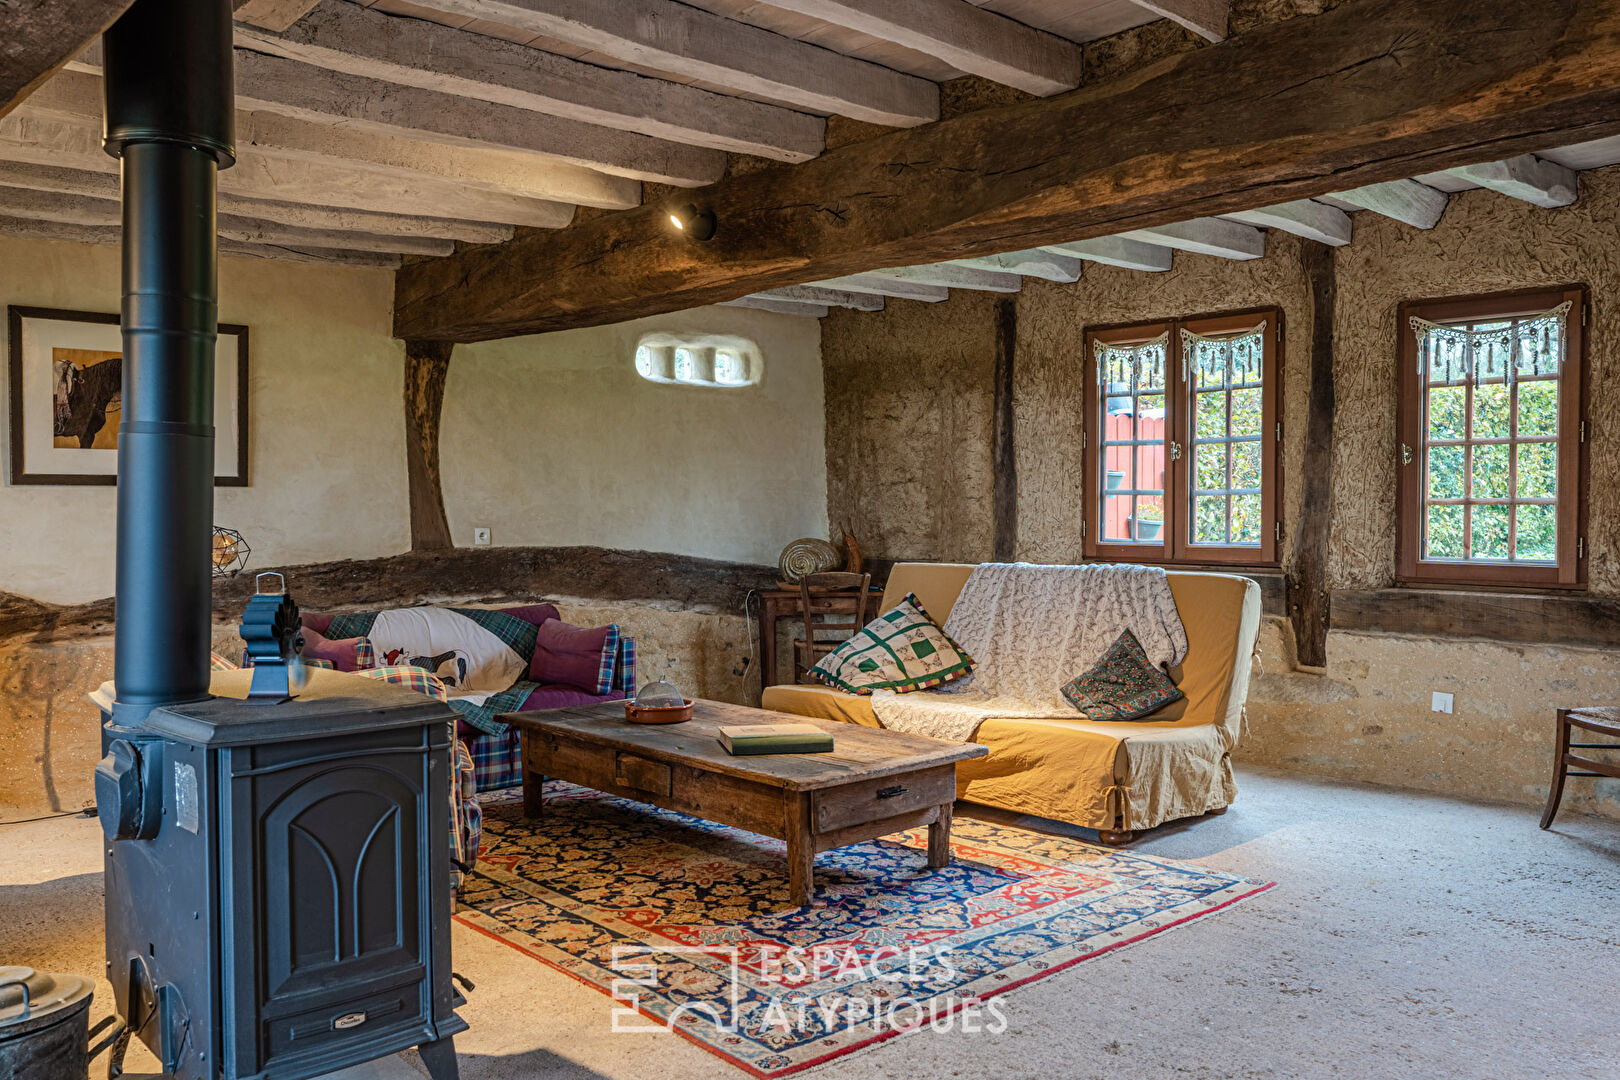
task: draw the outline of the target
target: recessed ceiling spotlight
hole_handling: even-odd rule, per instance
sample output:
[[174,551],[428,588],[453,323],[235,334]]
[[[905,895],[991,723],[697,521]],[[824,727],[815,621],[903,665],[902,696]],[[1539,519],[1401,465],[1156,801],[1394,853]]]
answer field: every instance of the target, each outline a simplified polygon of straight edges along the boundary
[[698,241],[707,241],[715,235],[717,224],[716,215],[711,211],[698,209],[695,205],[687,204],[670,211],[668,217],[673,226]]

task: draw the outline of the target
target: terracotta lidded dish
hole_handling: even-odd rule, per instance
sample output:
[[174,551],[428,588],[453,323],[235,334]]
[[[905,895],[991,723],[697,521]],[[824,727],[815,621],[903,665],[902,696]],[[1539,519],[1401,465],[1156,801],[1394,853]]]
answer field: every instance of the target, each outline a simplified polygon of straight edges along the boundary
[[693,700],[686,697],[671,684],[660,680],[643,686],[634,699],[625,701],[625,714],[629,722],[646,724],[671,724],[691,720],[693,712]]

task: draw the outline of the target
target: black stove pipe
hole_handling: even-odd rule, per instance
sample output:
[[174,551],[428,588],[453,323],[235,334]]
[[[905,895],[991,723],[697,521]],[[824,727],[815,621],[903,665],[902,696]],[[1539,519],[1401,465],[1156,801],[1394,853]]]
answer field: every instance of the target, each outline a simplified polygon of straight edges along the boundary
[[123,389],[118,465],[114,723],[133,727],[154,707],[208,697],[214,457],[214,364],[218,319],[216,172],[234,163],[234,81],[231,42],[231,0],[139,0],[104,34],[104,148],[123,163],[122,289]]

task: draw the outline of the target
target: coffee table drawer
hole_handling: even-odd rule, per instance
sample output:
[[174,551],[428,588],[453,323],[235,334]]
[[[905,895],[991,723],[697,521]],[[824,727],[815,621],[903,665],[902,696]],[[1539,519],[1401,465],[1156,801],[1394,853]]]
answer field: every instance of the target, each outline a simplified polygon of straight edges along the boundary
[[672,794],[672,770],[670,765],[621,751],[615,755],[615,782],[622,787],[664,798]]
[[857,782],[811,792],[811,818],[815,833],[826,833],[854,825],[877,821],[913,811],[954,801],[956,788],[955,766],[948,764],[914,772]]

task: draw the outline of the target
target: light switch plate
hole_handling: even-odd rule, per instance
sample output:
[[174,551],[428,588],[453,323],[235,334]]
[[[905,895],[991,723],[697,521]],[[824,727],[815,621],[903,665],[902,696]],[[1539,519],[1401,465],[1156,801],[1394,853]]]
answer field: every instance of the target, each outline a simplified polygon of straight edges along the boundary
[[1433,692],[1431,710],[1438,713],[1450,714],[1454,713],[1454,697],[1452,693]]
[[488,527],[475,527],[473,531],[473,542],[474,546],[490,546],[492,542],[491,535],[491,529]]

